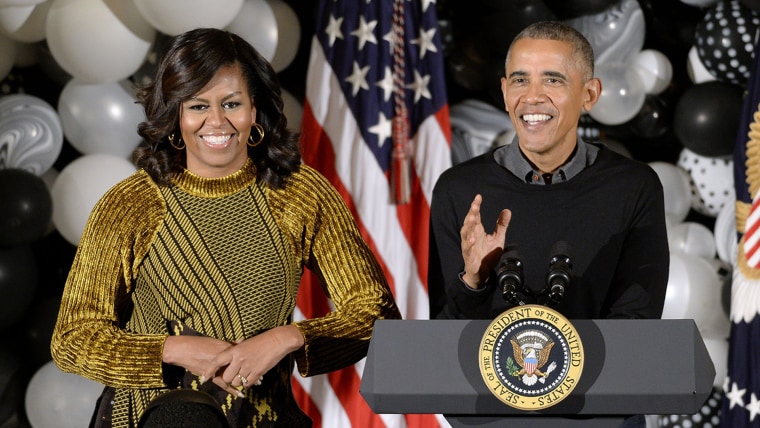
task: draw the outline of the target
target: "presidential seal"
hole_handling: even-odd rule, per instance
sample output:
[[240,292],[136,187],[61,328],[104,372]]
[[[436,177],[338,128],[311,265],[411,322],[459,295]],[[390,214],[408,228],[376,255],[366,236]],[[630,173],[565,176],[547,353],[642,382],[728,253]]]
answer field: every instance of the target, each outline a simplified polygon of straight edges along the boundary
[[584,354],[581,340],[574,326],[560,313],[548,307],[539,305],[521,305],[510,309],[497,316],[489,325],[481,340],[479,354],[479,364],[482,377],[494,396],[509,406],[523,410],[541,410],[557,404],[569,395],[577,385],[583,368]]

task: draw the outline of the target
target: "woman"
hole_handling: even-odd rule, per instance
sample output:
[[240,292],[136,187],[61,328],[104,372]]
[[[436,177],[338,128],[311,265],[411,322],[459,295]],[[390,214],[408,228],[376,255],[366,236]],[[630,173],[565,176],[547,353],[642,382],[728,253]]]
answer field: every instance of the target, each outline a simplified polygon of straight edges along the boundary
[[[288,130],[278,80],[269,63],[239,36],[217,29],[196,29],[173,38],[159,65],[155,80],[137,93],[148,118],[137,128],[145,143],[134,153],[139,171],[110,189],[92,210],[68,277],[51,346],[53,358],[62,370],[82,375],[107,385],[94,417],[96,426],[134,426],[149,402],[167,390],[179,387],[205,390],[216,397],[232,426],[311,426],[309,418],[297,407],[290,389],[294,359],[302,376],[316,375],[351,365],[365,356],[375,319],[401,317],[379,266],[360,235],[354,221],[336,191],[319,173],[300,163],[297,136]],[[292,323],[296,294],[304,266],[317,274],[336,308],[325,317]]]

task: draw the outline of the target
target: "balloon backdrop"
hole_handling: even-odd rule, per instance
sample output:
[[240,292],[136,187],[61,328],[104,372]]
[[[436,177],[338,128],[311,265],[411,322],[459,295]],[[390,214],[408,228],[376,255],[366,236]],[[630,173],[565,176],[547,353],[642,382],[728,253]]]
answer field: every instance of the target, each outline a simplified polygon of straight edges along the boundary
[[63,141],[63,129],[58,114],[46,101],[34,96],[22,94],[13,94],[0,97],[0,168],[17,168],[29,171],[37,175],[41,175],[51,167],[61,152]]
[[0,247],[10,247],[30,243],[45,234],[48,230],[52,215],[52,200],[49,190],[41,178],[28,171],[15,169],[0,169],[0,204],[3,208],[0,212]]
[[126,159],[106,154],[91,154],[77,158],[61,170],[53,186],[52,192],[53,206],[53,222],[60,233],[67,241],[76,246],[79,242],[90,212],[100,198],[115,184],[136,171],[134,165]]
[[[47,44],[54,59],[65,71],[84,82],[97,83],[113,82],[125,79],[134,73],[143,62],[157,31],[145,20],[131,1],[110,2],[106,3],[100,0],[56,0],[51,4],[46,23]],[[176,8],[176,14],[194,10],[191,5]],[[223,9],[215,3],[204,2],[216,8]],[[150,1],[156,4],[167,3]]]
[[76,78],[70,80],[64,87],[59,97],[58,109],[64,134],[73,147],[83,154],[93,154],[100,153],[129,158],[141,140],[136,131],[138,124],[146,119],[141,105],[136,103],[135,92],[130,80],[97,84],[85,83]]
[[751,63],[754,56],[754,49],[760,27],[760,19],[755,11],[746,7],[738,0],[731,0],[718,2],[707,10],[702,21],[697,26],[695,36],[695,43],[699,56],[707,69],[717,78],[722,81],[742,85],[746,84],[750,71]]
[[33,253],[28,244],[7,249],[0,248],[0,331],[14,323],[23,315],[33,299],[38,283],[37,264]]
[[165,0],[161,1],[149,0],[134,0],[134,3],[142,16],[154,27],[163,33],[174,36],[197,27],[223,28],[231,23],[240,10],[243,4],[243,0],[216,0],[212,2],[204,0]]
[[49,361],[38,369],[31,379],[26,390],[25,408],[29,421],[34,428],[79,428],[87,426],[94,411],[96,401],[103,389],[103,385],[75,374],[62,372],[53,362]]

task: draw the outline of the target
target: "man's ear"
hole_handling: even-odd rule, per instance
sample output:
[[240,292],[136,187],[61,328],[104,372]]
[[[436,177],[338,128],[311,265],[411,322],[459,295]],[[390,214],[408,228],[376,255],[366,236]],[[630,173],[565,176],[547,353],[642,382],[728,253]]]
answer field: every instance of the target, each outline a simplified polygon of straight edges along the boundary
[[506,112],[509,113],[509,107],[507,103],[506,91],[507,87],[507,80],[505,77],[501,77],[501,89],[503,98],[504,106]]
[[602,91],[602,81],[598,78],[594,77],[585,83],[584,101],[582,106],[583,110],[587,112],[590,111],[597,102],[598,101]]

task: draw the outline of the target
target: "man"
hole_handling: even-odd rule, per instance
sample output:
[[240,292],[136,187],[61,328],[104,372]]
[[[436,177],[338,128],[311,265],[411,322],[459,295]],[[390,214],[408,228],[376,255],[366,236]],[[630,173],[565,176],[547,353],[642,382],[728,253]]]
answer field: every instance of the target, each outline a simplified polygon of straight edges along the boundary
[[[577,127],[582,112],[591,110],[602,93],[602,82],[593,76],[594,55],[591,45],[576,29],[558,22],[540,22],[527,27],[513,41],[508,52],[501,85],[506,110],[517,133],[514,142],[457,165],[442,174],[434,190],[431,208],[430,268],[429,273],[431,318],[491,319],[519,302],[551,305],[570,319],[627,318],[660,318],[668,279],[669,259],[662,187],[655,172],[645,164],[630,160],[601,145],[579,141]],[[506,248],[522,270],[522,285],[512,286],[499,283],[499,261]],[[559,257],[570,281],[553,293],[547,285],[547,275],[553,255]]]

